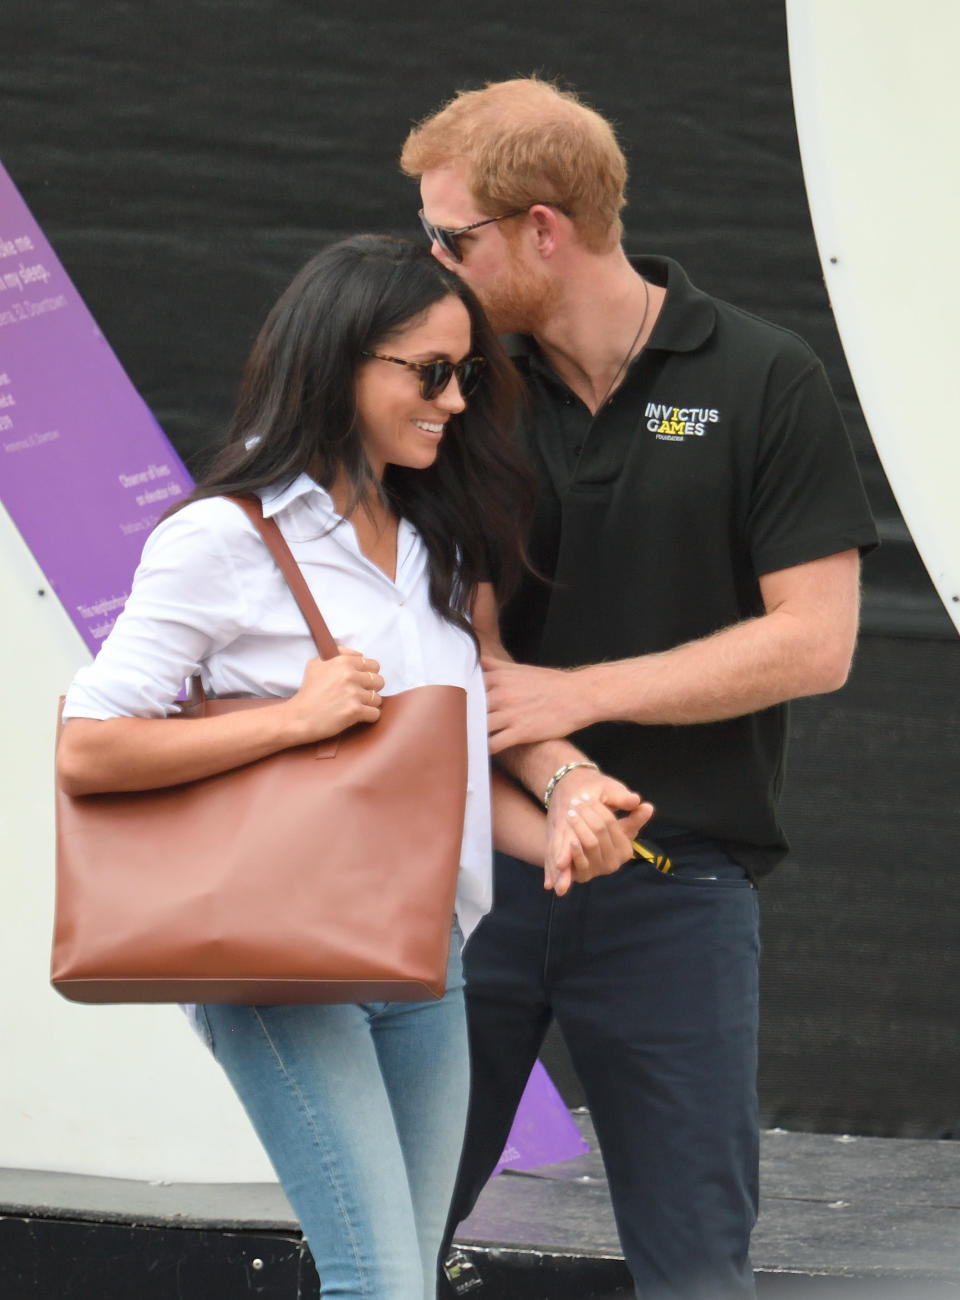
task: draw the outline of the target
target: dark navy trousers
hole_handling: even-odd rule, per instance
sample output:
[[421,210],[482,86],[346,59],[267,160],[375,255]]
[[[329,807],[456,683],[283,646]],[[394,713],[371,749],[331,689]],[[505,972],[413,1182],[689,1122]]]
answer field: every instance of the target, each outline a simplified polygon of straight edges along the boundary
[[625,1259],[642,1300],[725,1300],[756,1295],[747,1249],[758,1207],[758,1120],[756,1091],[759,947],[757,894],[742,868],[717,846],[694,835],[657,836],[676,864],[667,877],[641,862],[628,863],[616,874],[573,887],[564,899],[542,889],[542,870],[505,855],[496,855],[494,907],[464,948],[472,1074],[470,1114],[447,1238],[470,1212],[505,1145],[515,1111],[551,1019],[556,1018],[582,1085],[602,1152]]

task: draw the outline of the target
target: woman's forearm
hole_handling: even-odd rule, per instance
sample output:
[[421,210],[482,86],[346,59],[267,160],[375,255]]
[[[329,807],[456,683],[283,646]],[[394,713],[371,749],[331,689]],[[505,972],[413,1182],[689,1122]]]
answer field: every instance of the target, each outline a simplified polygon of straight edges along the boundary
[[502,852],[540,866],[544,864],[546,849],[546,817],[523,790],[495,764],[491,776],[491,789],[493,816],[493,837],[495,847]]
[[329,659],[314,658],[308,662],[300,688],[293,697],[256,703],[236,711],[198,719],[151,719],[119,717],[102,720],[75,717],[65,725],[57,753],[57,774],[61,787],[70,795],[153,789],[195,780],[229,770],[290,747],[329,738],[358,723],[376,724],[380,716],[382,678],[377,661],[365,659],[359,652],[340,648],[340,654]]
[[57,753],[57,777],[62,789],[71,795],[151,789],[197,780],[251,762],[298,742],[285,706],[289,701],[278,702],[202,719],[146,719],[127,717],[98,720],[77,717],[65,723]]

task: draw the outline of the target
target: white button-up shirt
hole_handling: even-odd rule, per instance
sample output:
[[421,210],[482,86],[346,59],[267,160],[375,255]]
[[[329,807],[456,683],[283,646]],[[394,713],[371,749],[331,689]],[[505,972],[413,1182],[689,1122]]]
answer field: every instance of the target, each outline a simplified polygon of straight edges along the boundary
[[[159,524],[147,540],[128,601],[93,664],[80,669],[68,693],[63,717],[165,716],[175,711],[184,678],[199,672],[208,695],[292,696],[300,686],[306,662],[318,653],[295,600],[252,523],[236,505],[221,497],[195,501]],[[352,524],[335,513],[330,495],[304,473],[288,485],[261,493],[265,516],[275,518],[336,641],[380,662],[385,697],[426,683],[463,686],[467,693],[468,783],[456,913],[465,937],[490,907],[492,891],[489,770],[484,686],[472,639],[437,614],[429,603],[427,553],[418,532],[404,519],[399,524],[396,580],[392,580],[361,552]]]

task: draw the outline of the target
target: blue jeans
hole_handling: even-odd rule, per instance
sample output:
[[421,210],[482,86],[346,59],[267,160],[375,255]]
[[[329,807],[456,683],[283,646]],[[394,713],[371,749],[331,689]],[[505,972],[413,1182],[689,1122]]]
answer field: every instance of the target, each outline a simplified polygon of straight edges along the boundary
[[320,1275],[324,1299],[363,1297],[378,1300],[431,1300],[435,1295],[437,1258],[461,1149],[468,1095],[468,1066],[459,929],[453,929],[446,995],[436,1002],[277,1006],[204,1005],[197,1009],[199,1027],[246,1109],[307,1239]]
[[757,1210],[758,1124],[756,1088],[759,942],[757,896],[742,868],[718,846],[691,834],[657,837],[676,864],[669,877],[638,861],[558,897],[542,889],[542,870],[501,854],[495,857],[495,904],[471,938],[464,953],[473,1080],[469,1122],[447,1238],[471,1209],[503,1149],[519,1099],[551,1019],[556,1018],[579,1076],[600,1144],[624,1256],[642,1300],[745,1300],[756,1295],[747,1249]]

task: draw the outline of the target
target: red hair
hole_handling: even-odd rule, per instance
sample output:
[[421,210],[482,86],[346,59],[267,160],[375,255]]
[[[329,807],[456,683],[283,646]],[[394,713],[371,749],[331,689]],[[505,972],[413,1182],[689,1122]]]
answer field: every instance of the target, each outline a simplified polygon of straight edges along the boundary
[[418,179],[424,172],[456,162],[465,164],[469,188],[481,211],[492,216],[546,201],[569,213],[584,244],[593,251],[606,251],[622,238],[621,210],[625,204],[626,163],[610,123],[571,93],[533,76],[487,85],[483,90],[463,91],[412,129],[402,149],[400,165],[405,174]]

